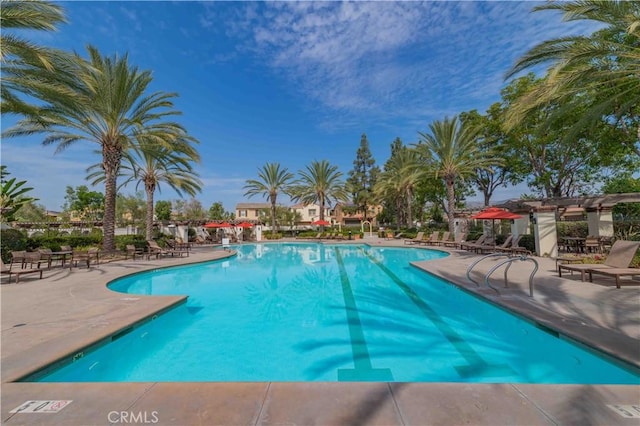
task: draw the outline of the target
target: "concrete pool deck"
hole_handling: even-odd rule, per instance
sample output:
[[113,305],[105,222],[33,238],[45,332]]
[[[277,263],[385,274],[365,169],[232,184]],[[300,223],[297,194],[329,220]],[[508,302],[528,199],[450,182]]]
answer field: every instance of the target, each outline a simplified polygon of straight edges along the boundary
[[[2,425],[78,425],[131,424],[190,425],[290,424],[301,425],[409,425],[456,424],[493,425],[524,424],[529,425],[564,424],[639,425],[640,418],[628,418],[630,405],[640,406],[640,386],[435,383],[327,383],[323,382],[195,383],[20,383],[15,380],[60,358],[71,356],[83,348],[124,328],[182,301],[183,297],[125,295],[109,291],[104,284],[123,275],[155,268],[216,259],[230,254],[210,247],[197,247],[188,258],[149,260],[122,260],[87,268],[54,268],[46,272],[43,279],[27,274],[16,284],[3,278],[0,295],[2,311],[1,383]],[[465,276],[466,268],[479,256],[453,250],[450,257],[417,263],[417,267],[444,278],[463,289],[529,318],[541,326],[605,351],[640,367],[640,281],[624,278],[622,289],[616,289],[613,280],[598,276],[595,283],[581,283],[579,274],[557,277],[554,260],[535,257],[541,266],[535,278],[534,298],[528,296],[531,263],[515,262],[509,273],[509,289],[502,288],[502,269],[492,276],[491,282],[501,293],[469,283]],[[56,413],[9,413],[14,409],[29,400],[37,401],[66,400],[74,401]],[[479,281],[497,260],[488,260],[479,264],[473,278]],[[360,240],[375,246],[405,246],[401,240]]]

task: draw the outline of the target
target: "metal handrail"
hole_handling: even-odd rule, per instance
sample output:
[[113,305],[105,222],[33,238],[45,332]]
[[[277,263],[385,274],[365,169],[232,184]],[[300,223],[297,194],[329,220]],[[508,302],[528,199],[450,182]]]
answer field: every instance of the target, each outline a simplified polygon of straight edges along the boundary
[[530,297],[533,297],[533,278],[535,274],[539,268],[539,264],[536,260],[525,255],[519,255],[521,256],[513,257],[509,258],[502,261],[489,270],[485,276],[485,285],[490,288],[494,290],[499,296],[500,294],[499,290],[492,286],[489,281],[489,278],[492,273],[504,264],[508,264],[504,274],[505,282],[505,288],[508,288],[507,272],[513,262],[518,260],[525,261],[532,261],[534,264],[534,268],[530,274],[529,281]]
[[480,284],[471,278],[470,274],[472,269],[478,264],[482,261],[491,257],[505,256],[510,257],[510,254],[506,253],[492,253],[488,255],[486,255],[477,260],[469,266],[466,273],[467,279],[473,283],[478,287],[480,287]]

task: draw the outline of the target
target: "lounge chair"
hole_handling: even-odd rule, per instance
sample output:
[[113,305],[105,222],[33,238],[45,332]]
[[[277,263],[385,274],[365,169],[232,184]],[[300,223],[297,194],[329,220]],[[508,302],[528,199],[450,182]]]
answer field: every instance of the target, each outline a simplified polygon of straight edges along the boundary
[[497,245],[485,244],[475,247],[476,253],[482,253],[489,252],[487,253],[496,252],[500,252],[509,249],[512,243],[513,238],[512,235],[508,235],[507,237],[501,245]]
[[39,273],[39,278],[42,279],[42,275],[44,270],[44,268],[20,269],[16,270],[12,270],[10,266],[7,266],[2,260],[1,266],[0,273],[5,274],[9,276],[9,283],[11,280],[11,275],[16,275],[16,284],[19,283],[20,277],[22,275],[30,273]]
[[404,244],[418,244],[424,241],[423,239],[424,235],[424,232],[420,231],[421,232],[418,232],[415,238],[411,239],[406,239],[404,240]]
[[[149,245],[149,251],[150,255],[156,255],[156,258],[159,258],[160,255],[165,255],[163,256],[169,255],[173,256],[177,254],[177,255],[182,256],[182,254],[188,254],[188,252],[183,250],[175,250],[167,249],[160,247],[156,241],[152,240],[148,240],[147,242]],[[227,247],[228,245],[228,239],[223,239],[223,245],[225,245],[224,240],[227,240]]]
[[446,247],[451,247],[459,249],[461,245],[462,244],[463,244],[466,238],[467,233],[458,233],[454,241],[444,241],[443,244]]
[[562,270],[576,271],[581,273],[581,280],[585,282],[585,277],[587,272],[593,273],[597,270],[614,269],[628,269],[635,254],[640,246],[640,242],[634,241],[617,240],[612,246],[610,251],[603,264],[559,264],[558,269],[559,277],[562,277]]
[[446,230],[438,240],[433,242],[433,245],[439,246],[450,240],[450,232]]
[[477,240],[473,241],[468,241],[461,244],[460,248],[466,250],[471,251],[471,250],[475,251],[477,246],[478,247],[488,244],[489,239],[488,235],[482,234]]
[[620,277],[625,276],[640,276],[640,268],[610,268],[606,269],[588,269],[589,277],[589,281],[592,282],[593,280],[593,274],[598,274],[610,276],[615,278],[616,286],[618,289],[621,288],[620,283]]
[[519,243],[522,238],[522,235],[519,236],[511,241],[511,247],[501,248],[497,249],[500,252],[508,253],[516,255],[531,255],[532,253],[528,249],[519,246]]
[[439,241],[439,231],[434,231],[428,238],[421,241],[420,243],[422,244],[429,245],[433,245]]

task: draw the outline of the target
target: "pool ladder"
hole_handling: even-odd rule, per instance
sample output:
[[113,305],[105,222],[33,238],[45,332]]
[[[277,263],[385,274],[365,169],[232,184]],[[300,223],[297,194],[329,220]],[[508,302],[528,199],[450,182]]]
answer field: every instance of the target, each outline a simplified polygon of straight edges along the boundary
[[506,264],[507,265],[504,272],[504,276],[505,288],[508,288],[508,279],[507,277],[510,266],[515,261],[530,261],[534,263],[534,267],[529,278],[529,287],[530,297],[533,297],[533,279],[535,274],[539,268],[538,262],[536,260],[525,255],[521,255],[513,256],[507,253],[494,253],[484,256],[477,260],[468,267],[466,274],[468,280],[480,287],[480,284],[470,277],[470,273],[475,266],[486,259],[496,257],[508,257],[498,263],[487,272],[484,279],[486,287],[493,289],[500,296],[500,291],[489,283],[489,279],[493,272],[494,272],[502,266]]

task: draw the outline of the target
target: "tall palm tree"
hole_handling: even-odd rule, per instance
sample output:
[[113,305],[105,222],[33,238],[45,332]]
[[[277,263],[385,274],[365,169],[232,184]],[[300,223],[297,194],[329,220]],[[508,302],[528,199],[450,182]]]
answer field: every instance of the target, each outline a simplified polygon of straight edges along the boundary
[[[550,2],[535,7],[533,11],[556,10],[563,12],[565,21],[585,20],[597,22],[606,26],[588,36],[570,36],[553,39],[540,43],[521,57],[507,74],[508,78],[526,69],[546,63],[551,63],[545,82],[522,98],[510,109],[507,119],[507,127],[511,128],[521,121],[524,116],[553,101],[566,105],[557,112],[561,115],[565,110],[588,100],[589,107],[575,126],[574,133],[588,125],[599,121],[604,117],[614,118],[623,129],[639,115],[640,78],[640,2],[613,0],[581,0],[566,2]],[[637,136],[626,142],[640,156],[640,150],[636,143],[640,136],[640,123],[636,129]]]
[[[314,160],[306,169],[299,172],[300,177],[294,184],[291,191],[292,200],[296,201],[300,201],[306,204],[319,204],[320,208],[320,213],[319,220],[324,220],[325,205],[332,205],[332,200],[336,202],[348,200],[348,193],[342,180],[343,173],[339,171],[337,166],[332,166],[327,160],[317,161]],[[324,230],[323,225],[320,229]]]
[[0,60],[3,70],[1,84],[1,113],[18,113],[23,114],[34,113],[34,107],[28,104],[18,96],[16,92],[30,93],[30,87],[46,87],[51,91],[56,87],[54,83],[47,79],[37,78],[40,68],[50,72],[63,64],[68,55],[58,51],[38,45],[16,34],[14,30],[55,31],[57,25],[66,21],[62,8],[52,2],[35,0],[30,1],[18,0],[0,0]]
[[289,172],[287,168],[281,168],[280,163],[268,163],[258,170],[258,175],[260,180],[247,180],[246,184],[244,188],[246,191],[245,196],[253,197],[255,195],[262,195],[269,200],[271,207],[271,230],[272,234],[276,232],[276,208],[277,198],[280,192],[288,193],[289,185],[293,178],[293,174]]
[[160,92],[147,93],[152,77],[150,71],[141,71],[129,65],[127,56],[103,57],[95,47],[87,46],[89,59],[85,60],[75,53],[73,69],[56,72],[56,80],[74,94],[73,99],[56,96],[46,91],[38,90],[38,97],[48,104],[39,109],[37,116],[31,115],[17,123],[15,127],[6,131],[3,135],[8,137],[37,134],[48,134],[42,144],[57,144],[57,153],[80,141],[86,141],[98,144],[102,157],[101,165],[105,174],[105,205],[103,231],[104,235],[103,246],[106,251],[115,249],[114,231],[115,227],[115,208],[117,177],[123,155],[133,146],[144,141],[169,147],[166,134],[180,134],[186,131],[177,123],[166,121],[166,117],[179,114],[173,107],[172,99],[176,94]]
[[[161,192],[161,184],[166,183],[181,196],[183,192],[193,197],[201,190],[202,183],[199,179],[197,173],[193,170],[192,163],[200,161],[200,156],[192,144],[198,141],[186,134],[170,143],[171,148],[153,143],[145,143],[133,146],[131,151],[124,154],[119,174],[126,178],[120,186],[125,186],[129,183],[136,182],[136,191],[142,183],[146,196],[146,240],[152,239],[152,232],[154,217],[154,195],[155,191]],[[101,164],[96,164],[89,169],[97,170],[88,176],[94,185],[104,181],[105,177],[104,172],[101,168]]]
[[406,226],[410,228],[413,224],[413,218],[412,213],[415,186],[416,187],[424,173],[419,167],[419,160],[417,152],[406,147],[401,147],[392,156],[386,164],[386,169],[378,176],[378,180],[374,189],[378,199],[390,199],[396,202],[397,228],[400,228],[402,221],[402,212],[406,210]]
[[500,164],[500,160],[487,155],[481,148],[477,140],[477,130],[458,121],[456,116],[451,119],[445,117],[444,121],[434,121],[429,127],[429,133],[419,132],[420,140],[418,144],[414,144],[414,148],[426,162],[427,168],[431,168],[437,177],[443,179],[447,190],[447,215],[449,223],[449,232],[454,233],[455,184],[457,180],[466,178],[475,175],[477,170],[488,170],[494,165]]

